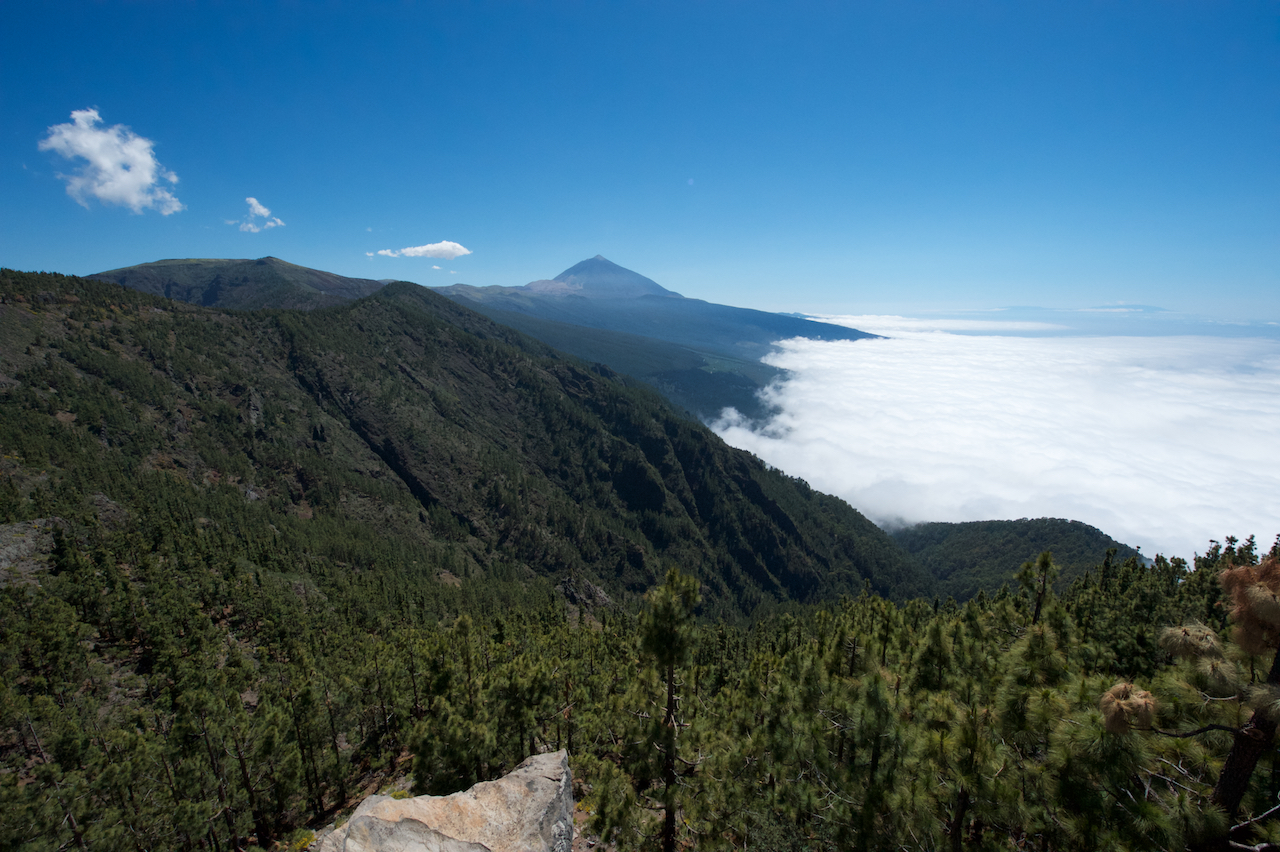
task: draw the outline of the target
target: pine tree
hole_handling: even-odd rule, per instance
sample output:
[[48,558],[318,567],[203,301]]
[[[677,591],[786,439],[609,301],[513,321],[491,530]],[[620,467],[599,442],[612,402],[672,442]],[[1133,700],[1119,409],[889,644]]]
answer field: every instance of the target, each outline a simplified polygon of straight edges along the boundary
[[694,611],[700,599],[697,581],[673,568],[668,572],[664,584],[650,591],[646,597],[648,606],[640,623],[640,648],[656,668],[665,690],[660,723],[656,714],[651,718],[648,732],[649,746],[656,752],[661,764],[658,796],[663,814],[660,839],[663,852],[675,852],[677,841],[677,816],[682,803],[681,780],[697,767],[682,758],[679,747],[681,729],[687,724],[682,711],[680,671],[689,662],[694,642]]

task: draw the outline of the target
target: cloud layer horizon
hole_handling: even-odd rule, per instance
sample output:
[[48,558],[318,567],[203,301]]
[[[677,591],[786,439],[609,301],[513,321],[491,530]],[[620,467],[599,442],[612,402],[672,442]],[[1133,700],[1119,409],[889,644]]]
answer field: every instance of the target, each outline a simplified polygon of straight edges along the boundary
[[790,371],[790,377],[766,389],[765,398],[781,412],[766,424],[749,424],[730,409],[712,426],[723,438],[823,491],[840,496],[885,528],[921,522],[1057,517],[1083,521],[1147,553],[1188,558],[1227,536],[1255,536],[1266,547],[1280,530],[1280,454],[1276,453],[1276,424],[1280,422],[1280,341],[1253,338],[1183,337],[1052,337],[973,336],[925,330],[899,318],[857,317],[843,323],[893,337],[849,342],[785,341],[767,362]]

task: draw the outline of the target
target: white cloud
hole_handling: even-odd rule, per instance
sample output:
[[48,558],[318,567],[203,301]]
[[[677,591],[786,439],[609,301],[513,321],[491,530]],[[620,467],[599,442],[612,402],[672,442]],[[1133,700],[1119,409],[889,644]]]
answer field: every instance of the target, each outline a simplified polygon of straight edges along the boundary
[[[240,231],[245,232],[258,233],[266,229],[285,226],[284,222],[278,217],[273,217],[270,210],[253,197],[246,197],[246,201],[250,210],[244,220],[225,220],[227,224],[238,225]],[[259,223],[258,219],[264,220]]]
[[427,257],[453,260],[458,257],[471,254],[470,250],[455,242],[448,241],[441,242],[396,250],[387,249],[379,250],[377,254],[390,257]]
[[1280,421],[1280,341],[1202,337],[1019,338],[902,331],[893,339],[846,342],[789,341],[768,361],[793,373],[766,393],[782,412],[764,427],[754,430],[731,412],[713,427],[726,439],[822,490],[842,497],[880,523],[1057,517],[1080,519],[1148,552],[1188,557],[1207,548],[1210,539],[1255,534],[1267,545],[1280,529],[1280,454],[1276,453],[1276,423]]
[[442,268],[441,267],[437,265],[434,265],[433,264],[432,269],[436,270],[440,270]]
[[38,142],[38,150],[51,150],[69,160],[82,159],[86,162],[74,174],[58,176],[67,181],[67,194],[87,208],[89,197],[96,198],[103,203],[125,206],[137,213],[151,207],[166,216],[186,208],[170,191],[157,185],[162,180],[175,185],[179,179],[174,172],[164,169],[154,157],[152,141],[137,135],[123,125],[99,129],[101,118],[96,108],[71,112],[72,122],[51,126],[47,137]]

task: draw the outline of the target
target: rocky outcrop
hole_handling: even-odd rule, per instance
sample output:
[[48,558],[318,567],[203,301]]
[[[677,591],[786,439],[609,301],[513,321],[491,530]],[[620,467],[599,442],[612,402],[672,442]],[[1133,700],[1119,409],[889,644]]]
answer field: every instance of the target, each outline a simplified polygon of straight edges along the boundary
[[391,821],[370,816],[355,816],[344,826],[345,834],[340,845],[333,845],[330,841],[344,830],[340,829],[320,842],[316,850],[340,849],[346,852],[491,852],[487,846],[456,839],[434,830],[417,820],[409,818]]
[[479,783],[469,790],[447,796],[421,796],[405,800],[373,795],[361,803],[349,821],[321,839],[314,847],[314,852],[570,852],[573,830],[572,780],[566,751],[531,756],[509,774],[495,781]]
[[50,558],[54,548],[54,529],[67,529],[66,521],[55,517],[0,525],[0,587],[13,583],[30,583],[35,581],[33,575],[50,569]]
[[612,606],[612,601],[604,590],[583,578],[571,576],[566,576],[556,588],[565,598],[568,603],[590,610],[597,608]]

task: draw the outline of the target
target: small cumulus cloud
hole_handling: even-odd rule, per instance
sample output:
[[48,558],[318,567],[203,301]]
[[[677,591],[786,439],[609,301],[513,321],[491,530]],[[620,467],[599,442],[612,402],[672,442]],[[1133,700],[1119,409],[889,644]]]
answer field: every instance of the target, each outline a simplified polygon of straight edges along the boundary
[[431,268],[434,270],[439,270],[442,268],[441,267],[437,265],[433,265]]
[[238,225],[240,231],[245,232],[258,233],[267,229],[286,226],[284,222],[278,217],[273,217],[270,210],[253,197],[246,197],[246,201],[249,209],[248,214],[243,220],[225,220],[227,224]]
[[[976,336],[934,331],[899,331],[890,339],[845,342],[785,341],[769,362],[790,371],[789,378],[770,387],[765,395],[781,412],[765,425],[748,423],[729,410],[713,427],[722,437],[819,489],[840,496],[881,524],[1062,516],[1083,521],[1147,552],[1188,557],[1227,535],[1257,535],[1265,545],[1280,529],[1280,457],[1274,452],[1275,424],[1280,417],[1280,342],[1256,338],[1178,337],[1051,337]],[[883,332],[903,322],[862,323]]]
[[453,260],[458,257],[471,254],[471,251],[458,243],[449,240],[425,245],[394,250],[390,249],[379,250],[376,254],[391,257],[427,257]]
[[85,208],[90,198],[97,198],[100,202],[128,207],[137,214],[150,207],[167,216],[186,208],[169,190],[160,185],[161,180],[173,185],[179,181],[177,175],[158,164],[153,149],[154,143],[119,124],[106,128],[98,127],[102,120],[96,108],[72,111],[71,122],[49,127],[47,136],[38,143],[38,150],[52,151],[69,160],[83,160],[84,164],[73,174],[58,176],[66,181],[68,194]]

